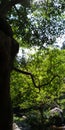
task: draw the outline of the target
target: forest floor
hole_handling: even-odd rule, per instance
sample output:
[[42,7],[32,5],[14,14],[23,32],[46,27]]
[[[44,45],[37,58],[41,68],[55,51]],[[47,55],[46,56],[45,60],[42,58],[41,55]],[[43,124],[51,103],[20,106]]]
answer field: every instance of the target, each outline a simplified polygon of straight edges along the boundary
[[[14,117],[13,126],[13,130],[31,130],[35,129],[33,130],[44,130],[42,129],[44,128],[41,129],[41,127],[38,128],[34,127],[36,128],[32,127],[34,128],[32,129],[31,125],[29,125],[29,123],[27,121],[27,117],[25,116],[20,117],[22,118],[16,117]],[[65,130],[65,125],[59,126],[55,126],[53,125],[52,127],[48,127],[44,129],[45,130],[59,129],[61,129]]]
[[24,115],[23,118],[20,119],[15,117],[13,124],[13,130],[31,130],[31,126],[27,124],[29,123],[26,122],[26,117]]
[[20,124],[14,123],[13,124],[13,130],[30,130],[30,126],[29,126],[25,123],[26,124],[18,123]]

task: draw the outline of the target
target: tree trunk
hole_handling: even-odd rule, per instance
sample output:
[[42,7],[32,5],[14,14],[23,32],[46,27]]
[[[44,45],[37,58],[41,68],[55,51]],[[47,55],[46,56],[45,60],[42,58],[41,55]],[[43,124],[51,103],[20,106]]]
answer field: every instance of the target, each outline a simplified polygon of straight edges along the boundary
[[[4,72],[4,74],[1,70],[0,73],[0,129],[3,130],[12,130],[12,126],[13,118],[11,104],[10,91],[10,76],[9,72]],[[3,70],[3,67],[0,66],[2,70]]]
[[[10,76],[12,65],[13,60],[12,57],[13,57],[12,55],[13,51],[16,52],[14,49],[16,48],[14,48],[12,52],[11,48],[12,50],[12,39],[9,37],[5,35],[6,34],[1,31],[0,32],[0,130],[12,130],[12,127],[13,117],[11,104],[10,91]],[[16,44],[15,45],[17,48]]]
[[13,39],[13,36],[11,36],[11,30],[8,25],[5,21],[3,22],[2,23],[1,18],[6,18],[6,16],[9,10],[10,11],[12,7],[13,6],[18,3],[20,3],[24,6],[29,6],[30,4],[30,0],[16,0],[8,1],[8,2],[4,0],[2,0],[0,3],[0,130],[12,130],[12,127],[13,117],[11,104],[10,91],[10,74],[12,70],[12,67],[14,59],[15,56],[18,51],[19,47],[18,43]]

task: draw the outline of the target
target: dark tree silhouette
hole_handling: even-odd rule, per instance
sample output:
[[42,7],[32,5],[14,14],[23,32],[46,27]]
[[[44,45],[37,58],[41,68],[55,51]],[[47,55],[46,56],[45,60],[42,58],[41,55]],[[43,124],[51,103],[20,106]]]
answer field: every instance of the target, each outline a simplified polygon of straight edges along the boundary
[[[10,74],[12,70],[14,58],[15,58],[16,54],[17,53],[19,48],[19,44],[14,40],[16,39],[13,39],[13,38],[10,31],[11,31],[10,26],[7,25],[9,24],[2,19],[2,21],[0,21],[1,22],[2,22],[0,34],[0,129],[2,130],[6,129],[7,130],[11,130],[12,128],[12,123],[13,119],[12,112],[11,102],[10,93]],[[4,29],[8,28],[7,29],[7,30]]]
[[21,3],[22,5],[26,5],[28,1],[29,4],[29,0],[1,0],[0,3],[0,130],[12,130],[13,115],[12,110],[11,104],[10,89],[10,74],[12,70],[13,66],[14,59],[17,53],[19,48],[19,44],[17,42],[13,37],[13,33],[11,28],[7,21],[6,22],[6,18],[8,11],[10,11],[12,7],[13,6],[18,3]]

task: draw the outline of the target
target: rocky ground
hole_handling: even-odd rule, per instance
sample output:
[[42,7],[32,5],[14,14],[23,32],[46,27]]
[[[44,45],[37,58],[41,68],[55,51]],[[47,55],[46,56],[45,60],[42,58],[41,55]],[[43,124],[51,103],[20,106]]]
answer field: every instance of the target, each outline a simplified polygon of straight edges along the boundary
[[17,123],[19,124],[13,123],[13,130],[30,130],[30,126],[29,126],[25,123],[21,124],[23,123]]
[[26,120],[27,120],[27,116],[23,115],[21,118],[14,116],[14,118],[13,122],[14,120],[13,125],[13,130],[31,130],[31,126],[28,124]]
[[13,130],[21,130],[17,124],[15,123],[13,123]]

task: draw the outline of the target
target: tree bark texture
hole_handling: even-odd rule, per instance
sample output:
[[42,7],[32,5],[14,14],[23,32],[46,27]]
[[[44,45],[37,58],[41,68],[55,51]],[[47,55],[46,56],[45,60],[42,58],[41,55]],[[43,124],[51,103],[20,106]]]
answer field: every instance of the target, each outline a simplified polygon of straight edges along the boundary
[[[14,56],[13,52],[17,53],[16,52],[15,49],[18,49],[15,47],[18,47],[17,43],[15,44],[12,39],[5,34],[4,32],[0,31],[0,130],[12,130],[12,127],[13,117],[11,104],[10,91],[10,74],[12,69],[13,59],[14,59],[13,54]],[[14,45],[14,48],[12,47]],[[13,41],[13,45],[12,44],[12,43]]]

